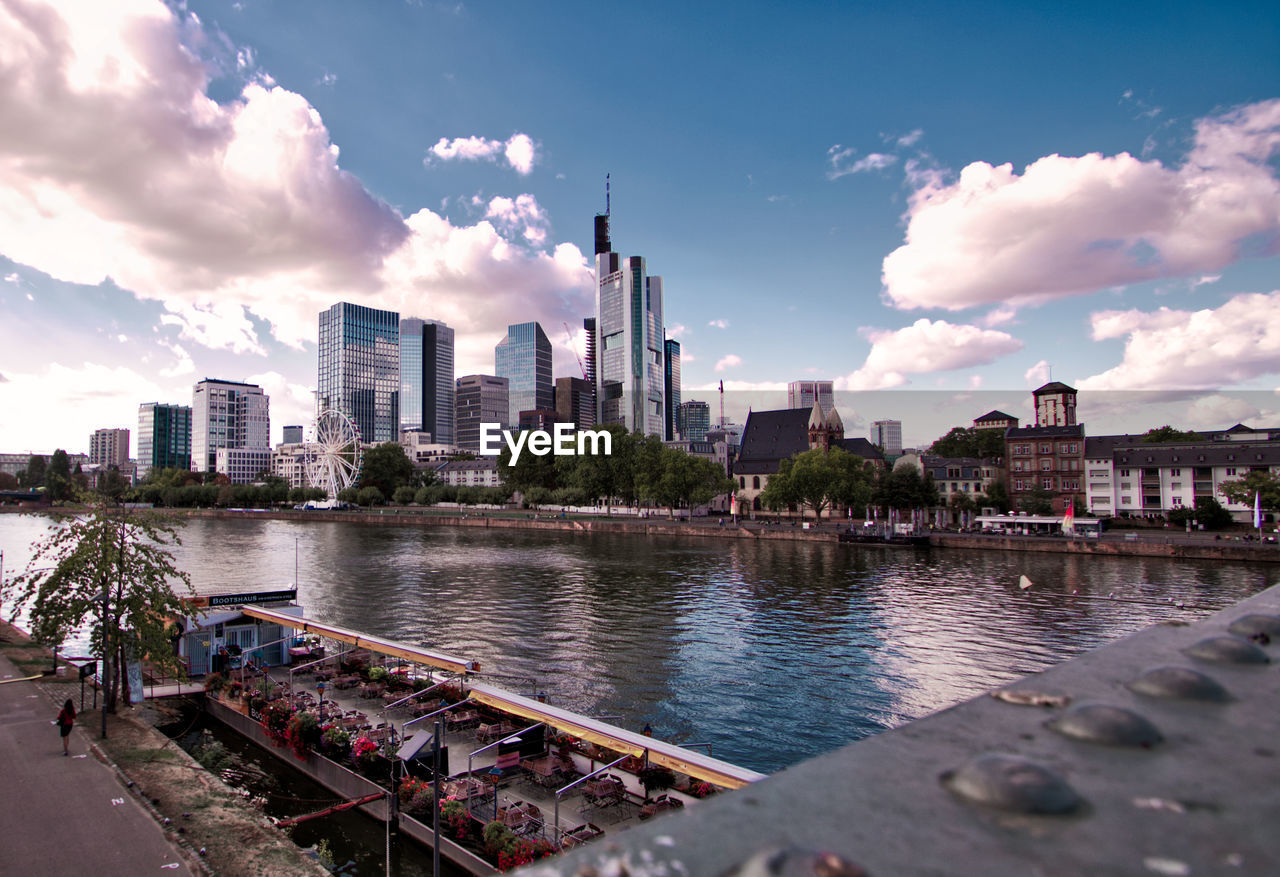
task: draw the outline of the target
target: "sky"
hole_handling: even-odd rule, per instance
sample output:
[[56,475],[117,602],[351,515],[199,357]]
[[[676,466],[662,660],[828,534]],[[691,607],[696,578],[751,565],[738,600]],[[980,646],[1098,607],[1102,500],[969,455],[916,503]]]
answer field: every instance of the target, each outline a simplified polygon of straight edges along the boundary
[[140,402],[190,403],[192,384],[206,377],[260,383],[271,397],[273,443],[285,424],[312,422],[318,312],[341,300],[447,322],[457,330],[457,375],[493,371],[493,349],[509,324],[538,319],[555,344],[555,376],[576,375],[583,317],[593,313],[592,230],[610,179],[613,247],[664,278],[666,331],[682,343],[683,396],[713,403],[724,381],[726,416],[741,422],[749,409],[784,407],[787,381],[833,379],[848,435],[865,435],[871,420],[901,419],[906,444],[923,445],[995,407],[1030,420],[1031,389],[1052,378],[1074,385],[1088,433],[1280,424],[1280,8],[1273,3],[795,3],[377,2],[0,0],[0,452],[85,451],[94,428],[136,427]]

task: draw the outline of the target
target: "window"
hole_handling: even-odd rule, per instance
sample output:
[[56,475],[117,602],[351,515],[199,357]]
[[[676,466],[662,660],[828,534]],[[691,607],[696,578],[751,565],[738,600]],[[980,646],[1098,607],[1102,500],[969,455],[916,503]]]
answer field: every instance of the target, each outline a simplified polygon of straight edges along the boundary
[[1233,477],[1237,475],[1236,468],[1232,467],[1228,467],[1226,470],[1226,475],[1229,477]]
[[1183,504],[1182,497],[1178,496],[1173,496],[1171,499],[1171,506],[1174,508],[1181,508]]
[[1015,472],[1019,472],[1023,471],[1024,465],[1024,461],[1020,460],[1014,460],[1013,463],[1013,469]]
[[740,476],[739,483],[740,481],[740,488],[745,489],[746,485],[746,481],[745,476]]
[[1180,476],[1181,472],[1180,468],[1174,468],[1170,470],[1170,475],[1174,477]]
[[1076,478],[1064,478],[1062,482],[1062,489],[1065,491],[1076,491],[1080,490],[1080,481]]
[[1130,495],[1122,495],[1120,502],[1123,505],[1132,505],[1132,499]]
[[1042,478],[1041,484],[1042,488],[1046,490],[1054,490],[1054,479],[1050,477]]
[[1053,465],[1053,460],[1050,458],[1042,458],[1040,461],[1040,469],[1043,471],[1052,471]]
[[760,489],[760,481],[759,476],[753,476],[752,483],[752,489]]
[[1181,490],[1183,485],[1179,482],[1173,482],[1171,486],[1172,490]]
[[1130,469],[1121,469],[1119,474],[1123,477],[1128,477],[1130,474]]
[[1051,454],[1053,451],[1053,447],[1051,443],[1041,443],[1039,447],[1039,452],[1042,454]]
[[1058,447],[1060,448],[1059,452],[1063,454],[1073,454],[1078,453],[1079,449],[1078,443],[1063,443]]
[[1013,483],[1015,491],[1022,491],[1026,489],[1024,479],[1014,479]]

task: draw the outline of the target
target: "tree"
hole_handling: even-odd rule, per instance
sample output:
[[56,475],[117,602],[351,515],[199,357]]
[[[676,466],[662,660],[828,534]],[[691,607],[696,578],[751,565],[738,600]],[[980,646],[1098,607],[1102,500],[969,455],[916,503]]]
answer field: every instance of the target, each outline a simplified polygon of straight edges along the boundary
[[1194,508],[1180,508],[1170,511],[1167,516],[1168,520],[1175,525],[1182,526],[1193,520],[1202,525],[1208,530],[1220,529],[1234,523],[1230,512],[1225,509],[1216,499],[1210,496],[1200,496],[1195,499]]
[[406,485],[396,488],[393,494],[393,502],[400,505],[407,505],[414,502],[416,494],[415,488]]
[[20,486],[29,489],[35,489],[45,485],[47,463],[43,455],[32,455],[29,459],[26,467],[18,476]]
[[987,486],[985,493],[979,496],[976,501],[979,507],[992,507],[1002,514],[1010,509],[1010,500],[1007,488],[1003,480],[995,479]]
[[19,480],[13,475],[6,472],[0,472],[0,490],[16,490],[19,486]]
[[1196,442],[1203,441],[1204,437],[1193,431],[1182,431],[1175,429],[1167,424],[1147,431],[1140,439],[1145,443],[1165,443]]
[[979,429],[971,427],[955,427],[934,443],[930,450],[931,455],[949,458],[968,458],[989,459],[1003,457],[1005,452],[1005,443],[1003,431],[996,429]]
[[356,502],[362,506],[368,506],[381,505],[385,503],[385,496],[380,489],[374,486],[359,488],[356,497]]
[[1280,478],[1266,471],[1250,471],[1244,478],[1223,482],[1219,487],[1220,492],[1230,501],[1243,504],[1253,509],[1255,493],[1259,498],[1259,503],[1264,510],[1280,510]]
[[[34,544],[28,568],[8,584],[4,598],[7,605],[28,608],[35,638],[48,645],[58,646],[71,631],[93,621],[92,652],[107,663],[104,707],[114,712],[127,661],[143,659],[166,672],[181,674],[184,670],[171,645],[170,620],[188,612],[172,585],[183,584],[188,594],[193,594],[188,574],[176,568],[169,547],[180,544],[174,521],[155,512],[133,510],[126,513],[98,503],[88,513],[57,524],[52,533]],[[107,592],[105,630],[101,613],[101,593]]]
[[873,503],[887,513],[891,509],[902,511],[931,507],[939,504],[940,500],[932,479],[921,475],[920,471],[913,466],[899,466],[892,469],[882,471],[875,487],[872,498]]
[[118,504],[129,488],[129,482],[121,474],[117,466],[113,464],[108,467],[105,473],[100,472],[97,489],[97,493],[112,504]]
[[46,492],[52,502],[61,502],[67,500],[73,495],[73,485],[67,452],[63,449],[57,449],[51,457],[45,475]]
[[621,498],[629,503],[634,496],[635,483],[632,469],[635,445],[634,437],[622,426],[614,424],[601,427],[611,434],[612,455],[589,455],[557,458],[563,468],[561,478],[563,485],[579,489],[590,502],[602,501],[608,506],[612,498]]
[[1054,495],[1051,491],[1038,486],[1032,489],[1017,500],[1019,509],[1033,515],[1054,515],[1053,499]]
[[865,467],[862,459],[839,448],[828,450],[812,449],[780,462],[779,471],[771,476],[760,498],[762,503],[771,509],[778,510],[794,505],[813,507],[817,518],[828,506],[865,507],[872,499],[871,475]]
[[414,468],[403,447],[395,442],[385,442],[375,446],[365,453],[361,473],[359,488],[376,487],[384,497],[392,496],[396,488],[410,483],[414,477]]

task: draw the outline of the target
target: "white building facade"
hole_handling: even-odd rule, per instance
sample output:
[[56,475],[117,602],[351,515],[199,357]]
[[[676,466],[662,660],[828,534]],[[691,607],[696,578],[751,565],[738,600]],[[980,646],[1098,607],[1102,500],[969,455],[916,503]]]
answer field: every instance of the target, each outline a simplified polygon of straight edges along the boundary
[[217,450],[222,449],[238,449],[258,452],[267,455],[261,459],[269,459],[270,442],[269,398],[260,386],[237,382],[206,379],[194,385],[191,420],[191,470],[196,471],[223,471],[217,468]]

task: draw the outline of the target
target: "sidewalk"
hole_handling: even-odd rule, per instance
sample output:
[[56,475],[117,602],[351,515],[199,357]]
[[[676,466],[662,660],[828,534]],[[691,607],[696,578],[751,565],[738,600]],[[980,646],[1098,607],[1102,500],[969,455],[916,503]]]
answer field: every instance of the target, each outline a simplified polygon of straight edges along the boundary
[[[71,757],[64,757],[57,728],[52,723],[58,709],[33,681],[0,684],[0,789],[0,873],[46,875],[86,872],[124,877],[149,874],[191,875],[178,852],[167,840],[162,829],[141,806],[135,793],[123,788],[111,766],[97,759],[88,749],[99,730],[77,724],[70,741]],[[0,654],[0,683],[23,676],[9,659]]]

